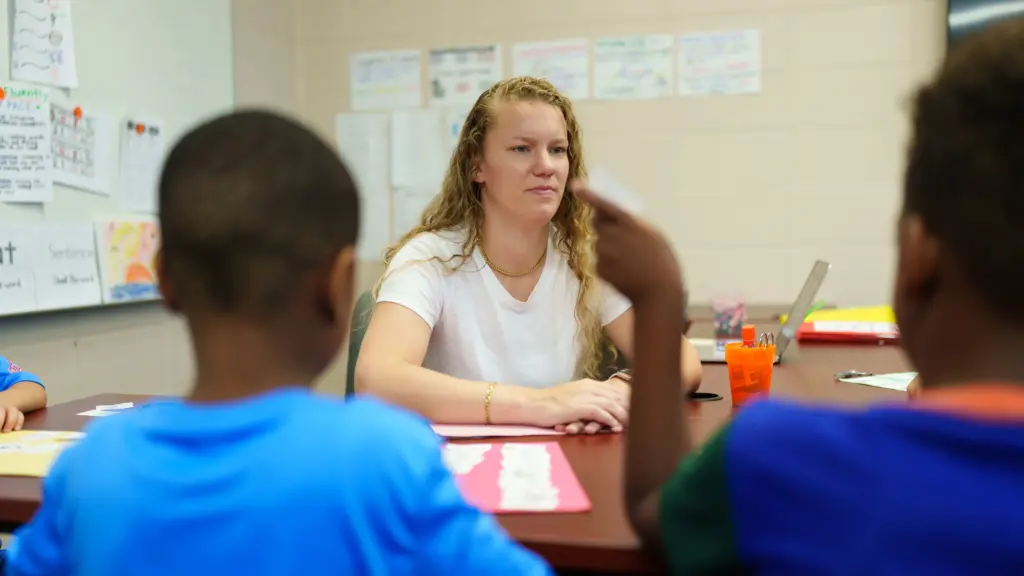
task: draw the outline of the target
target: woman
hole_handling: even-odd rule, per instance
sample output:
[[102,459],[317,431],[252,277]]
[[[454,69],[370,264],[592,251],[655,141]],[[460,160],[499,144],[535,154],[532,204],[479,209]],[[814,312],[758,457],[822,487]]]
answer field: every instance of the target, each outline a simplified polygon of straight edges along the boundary
[[[386,273],[376,287],[376,305],[357,361],[356,388],[410,408],[437,422],[526,424],[560,427],[571,433],[621,429],[626,424],[629,390],[626,377],[595,381],[608,338],[628,359],[633,353],[633,314],[628,300],[595,278],[589,208],[566,191],[566,183],[585,176],[580,130],[570,102],[545,80],[523,77],[499,82],[480,96],[467,118],[440,193],[425,210],[420,224],[385,252]],[[691,389],[700,384],[700,360],[684,339],[684,383]]]

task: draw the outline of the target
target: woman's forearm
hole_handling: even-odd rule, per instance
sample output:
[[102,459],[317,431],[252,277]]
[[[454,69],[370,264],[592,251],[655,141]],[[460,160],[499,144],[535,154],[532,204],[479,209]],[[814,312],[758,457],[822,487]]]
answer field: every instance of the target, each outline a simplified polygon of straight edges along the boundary
[[[419,413],[433,422],[452,424],[480,424],[485,422],[485,407],[491,382],[464,380],[418,366],[408,365],[399,365],[388,369],[376,369],[371,373],[356,373],[356,386],[358,391],[372,394],[384,400],[404,407]],[[538,390],[512,385],[497,383],[492,391],[489,405],[490,421],[495,424],[532,424],[531,409],[538,400]]]

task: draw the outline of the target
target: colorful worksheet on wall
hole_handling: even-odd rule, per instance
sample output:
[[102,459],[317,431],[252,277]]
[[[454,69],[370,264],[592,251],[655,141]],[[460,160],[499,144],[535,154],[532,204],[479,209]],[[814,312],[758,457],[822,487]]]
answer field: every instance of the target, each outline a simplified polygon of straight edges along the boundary
[[336,137],[339,151],[344,161],[352,172],[357,183],[360,195],[360,219],[358,249],[358,257],[363,260],[382,260],[384,251],[389,242],[390,210],[390,193],[388,159],[390,152],[389,143],[390,119],[387,113],[359,113],[355,114],[339,114],[336,118]]
[[649,35],[601,38],[594,42],[594,85],[595,98],[608,99],[646,99],[670,97],[674,91],[674,38],[670,35]]
[[36,252],[37,238],[36,228],[28,225],[16,225],[6,224],[0,227],[0,316],[34,311],[36,307],[35,294],[34,263],[33,258]]
[[483,92],[502,79],[502,62],[500,45],[491,45],[430,50],[429,55],[429,101],[432,106],[453,106],[472,105]]
[[461,492],[468,502],[487,512],[496,513],[535,512],[569,513],[590,511],[591,503],[559,445],[555,442],[539,443],[508,443],[465,444],[446,444],[443,453],[444,461],[454,476]]
[[68,106],[51,101],[50,111],[52,135],[51,142],[53,165],[53,181],[70,187],[109,197],[113,185],[112,176],[114,155],[117,148],[117,123],[111,116],[92,109],[79,106]]
[[48,89],[21,84],[10,83],[0,86],[0,202],[35,203],[49,202],[53,197],[49,93]]
[[156,221],[107,221],[94,223],[103,300],[105,304],[157,299],[159,294],[154,267],[154,262],[158,247],[159,231]]
[[570,39],[564,40],[516,44],[513,48],[513,76],[534,76],[547,79],[566,96],[575,100],[588,98],[590,94],[590,48],[588,39]]
[[38,227],[34,265],[36,304],[38,310],[55,310],[98,305],[102,303],[102,295],[93,225],[88,222],[72,224],[43,224]]
[[162,122],[131,118],[123,122],[120,129],[120,171],[119,186],[121,205],[126,211],[141,214],[154,214],[158,213],[157,200],[158,181],[165,151],[165,138]]
[[696,96],[714,94],[751,94],[761,92],[761,39],[759,30],[737,30],[700,33],[689,33],[678,36],[678,89],[681,96]]
[[421,53],[417,50],[402,50],[362,53],[357,53],[350,56],[350,104],[353,111],[384,110],[402,108],[415,108],[422,105],[422,76]]
[[75,48],[71,11],[72,0],[13,0],[11,30],[11,79],[64,88],[78,88]]

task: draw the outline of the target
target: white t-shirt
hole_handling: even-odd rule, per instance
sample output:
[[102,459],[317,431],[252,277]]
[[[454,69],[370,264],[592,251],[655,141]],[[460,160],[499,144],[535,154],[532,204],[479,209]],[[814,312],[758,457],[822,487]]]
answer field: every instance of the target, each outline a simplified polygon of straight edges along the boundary
[[[423,233],[410,240],[393,258],[376,302],[393,302],[412,310],[433,329],[423,366],[462,379],[513,384],[537,388],[548,387],[573,380],[582,345],[577,336],[576,301],[579,291],[579,281],[550,239],[545,265],[537,284],[526,303],[512,297],[485,262],[478,248],[460,270],[450,273],[450,268],[462,261],[458,256],[446,265],[433,258],[444,260],[460,253],[465,233],[448,231],[437,233]],[[602,325],[608,325],[631,307],[630,301],[606,283],[599,282],[599,297]]]

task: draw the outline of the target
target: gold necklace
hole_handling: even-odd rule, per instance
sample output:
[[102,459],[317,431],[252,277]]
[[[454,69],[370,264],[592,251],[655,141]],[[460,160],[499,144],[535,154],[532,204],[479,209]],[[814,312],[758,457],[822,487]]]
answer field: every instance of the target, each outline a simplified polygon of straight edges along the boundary
[[546,258],[546,248],[536,263],[527,271],[519,273],[513,273],[502,269],[494,265],[489,259],[481,245],[480,251],[486,264],[495,272],[503,276],[510,277],[521,277],[535,272],[544,262]]

